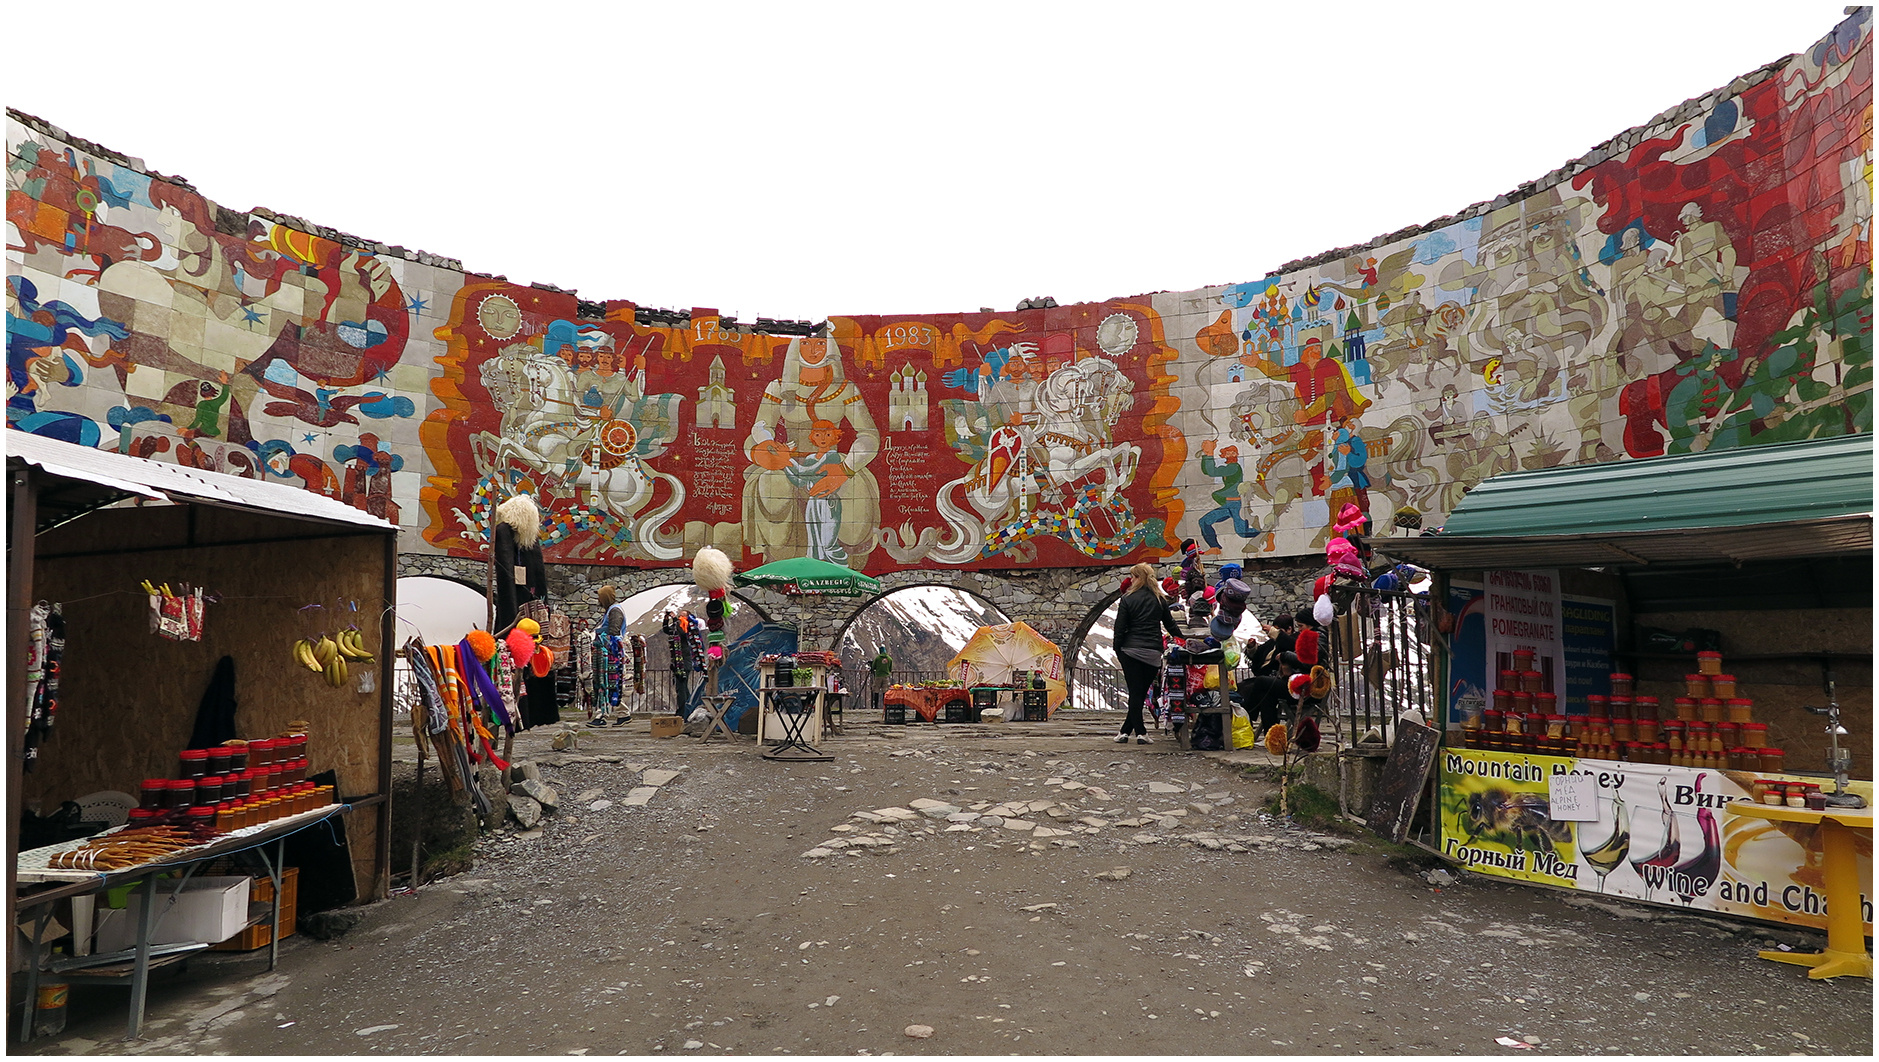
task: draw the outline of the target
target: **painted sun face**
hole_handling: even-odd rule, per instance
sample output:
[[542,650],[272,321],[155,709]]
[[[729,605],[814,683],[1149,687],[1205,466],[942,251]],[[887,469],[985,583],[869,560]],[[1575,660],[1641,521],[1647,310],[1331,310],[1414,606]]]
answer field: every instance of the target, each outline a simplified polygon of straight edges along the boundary
[[513,300],[501,295],[491,295],[482,300],[478,307],[477,316],[479,324],[490,337],[499,340],[511,339],[520,331],[521,315],[519,308]]

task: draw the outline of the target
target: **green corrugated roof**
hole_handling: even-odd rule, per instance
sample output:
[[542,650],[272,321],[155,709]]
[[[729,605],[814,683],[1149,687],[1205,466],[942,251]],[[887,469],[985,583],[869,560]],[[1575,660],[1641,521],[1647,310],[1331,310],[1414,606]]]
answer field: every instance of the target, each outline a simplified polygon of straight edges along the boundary
[[1824,439],[1504,474],[1488,479],[1468,493],[1443,525],[1443,536],[1518,536],[1735,527],[1872,512],[1874,455],[1871,433]]

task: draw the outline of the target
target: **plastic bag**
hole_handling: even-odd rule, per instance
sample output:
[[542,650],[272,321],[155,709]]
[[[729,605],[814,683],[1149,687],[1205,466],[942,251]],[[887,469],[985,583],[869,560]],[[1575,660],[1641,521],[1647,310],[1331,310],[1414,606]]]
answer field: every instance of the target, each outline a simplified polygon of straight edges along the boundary
[[1236,706],[1232,714],[1232,748],[1237,749],[1252,747],[1255,743],[1256,735],[1248,712],[1244,707]]

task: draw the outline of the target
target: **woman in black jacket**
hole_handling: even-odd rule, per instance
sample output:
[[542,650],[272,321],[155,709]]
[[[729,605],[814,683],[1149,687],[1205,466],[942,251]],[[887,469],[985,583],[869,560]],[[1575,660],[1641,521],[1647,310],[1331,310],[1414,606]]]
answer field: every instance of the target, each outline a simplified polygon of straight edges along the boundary
[[1161,630],[1178,640],[1183,636],[1173,619],[1151,566],[1146,563],[1137,563],[1132,569],[1128,588],[1119,600],[1113,635],[1113,644],[1120,662],[1127,690],[1128,709],[1116,742],[1126,744],[1132,734],[1139,744],[1149,744],[1143,718],[1146,697],[1162,666]]

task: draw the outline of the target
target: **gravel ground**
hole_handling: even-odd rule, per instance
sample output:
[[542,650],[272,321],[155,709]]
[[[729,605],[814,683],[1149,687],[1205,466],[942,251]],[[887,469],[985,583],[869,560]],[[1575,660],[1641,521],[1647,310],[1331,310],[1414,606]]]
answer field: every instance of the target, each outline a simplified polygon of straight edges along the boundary
[[258,960],[204,955],[153,987],[143,1040],[123,1043],[123,991],[77,988],[67,1032],[23,1048],[41,1054],[1229,1054],[1518,1053],[1497,1036],[1561,1054],[1872,1054],[1872,982],[1808,982],[1801,970],[1756,959],[1771,938],[1805,948],[1818,938],[1783,930],[1581,897],[1470,876],[1438,889],[1419,876],[1434,858],[1351,831],[1328,834],[1286,825],[1261,812],[1272,785],[1224,758],[1104,741],[1113,717],[1066,718],[1045,728],[865,728],[826,742],[834,762],[782,764],[761,760],[749,745],[650,739],[643,719],[623,731],[586,734],[575,752],[548,752],[546,732],[521,735],[560,805],[537,829],[487,834],[471,871],[370,907],[361,926],[333,942],[289,937],[273,974]]

